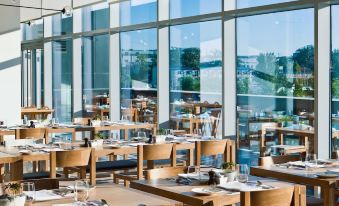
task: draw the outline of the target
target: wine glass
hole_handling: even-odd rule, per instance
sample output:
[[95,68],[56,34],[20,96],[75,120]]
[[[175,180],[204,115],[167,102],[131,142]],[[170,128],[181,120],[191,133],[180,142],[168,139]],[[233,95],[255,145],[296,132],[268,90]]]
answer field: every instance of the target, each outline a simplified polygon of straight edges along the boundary
[[21,184],[23,194],[26,196],[26,202],[25,200],[26,204],[24,205],[32,205],[33,201],[36,199],[35,184],[32,182],[25,182]]
[[137,135],[140,141],[141,140],[142,141],[146,139],[146,132],[138,132]]
[[238,182],[242,183],[246,183],[248,180],[249,173],[249,169],[247,164],[239,164],[236,166],[237,172],[237,178]]
[[312,168],[316,167],[317,165],[317,158],[316,154],[306,154],[305,161],[305,167],[307,171],[312,170]]
[[83,205],[84,202],[88,199],[89,195],[89,185],[87,181],[85,180],[76,180],[74,186],[74,199],[76,203],[76,205]]

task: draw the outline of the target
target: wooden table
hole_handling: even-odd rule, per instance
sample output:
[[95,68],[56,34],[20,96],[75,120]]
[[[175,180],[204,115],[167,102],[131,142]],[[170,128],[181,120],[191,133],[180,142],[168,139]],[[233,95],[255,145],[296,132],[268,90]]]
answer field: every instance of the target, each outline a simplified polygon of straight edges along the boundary
[[[91,185],[96,185],[96,163],[99,157],[101,157],[113,155],[113,156],[122,155],[126,156],[132,154],[137,154],[137,147],[135,147],[129,146],[131,147],[111,148],[103,147],[99,148],[95,148],[92,152],[91,158],[90,161],[90,181]],[[182,143],[176,145],[176,150],[178,151],[183,150],[187,150],[187,157],[189,165],[193,165],[193,160],[195,145],[194,143]]]
[[[314,130],[310,130],[294,129],[283,127],[279,127],[274,129],[278,132],[278,143],[279,145],[283,145],[283,143],[284,135],[288,134],[292,134],[291,133],[300,137],[301,146],[302,145],[306,146],[305,147],[302,151],[301,149],[300,152],[305,152],[307,147],[309,146],[309,150],[312,154],[314,151],[313,145],[314,143]],[[311,145],[310,143],[311,141]]]
[[[130,183],[130,187],[136,189],[153,194],[174,200],[193,206],[202,206],[206,204],[216,206],[232,205],[240,202],[240,194],[235,194],[229,195],[225,193],[218,194],[210,196],[201,196],[194,194],[191,190],[197,187],[210,187],[206,185],[185,185],[177,184],[174,180],[160,179],[157,180],[142,180],[134,181]],[[259,179],[263,182],[270,185],[279,187],[279,188],[283,187],[290,186],[290,184],[272,180],[266,180]]]
[[38,115],[42,115],[41,116],[42,119],[46,119],[48,115],[53,113],[55,111],[52,109],[45,109],[41,108],[43,109],[33,108],[21,108],[21,119],[24,119],[24,116],[27,115],[29,120],[32,119],[36,119],[37,114]]
[[[321,188],[321,192],[324,202],[324,206],[331,206],[335,205],[335,200],[334,196],[336,184],[336,182],[339,178],[329,178],[325,179],[317,178],[314,174],[318,172],[323,172],[329,169],[328,167],[314,170],[315,171],[308,171],[300,169],[296,169],[286,168],[274,166],[268,167],[263,167],[259,166],[257,167],[251,167],[251,172],[250,170],[251,175],[270,178],[274,178],[279,180],[286,181],[298,184],[306,185],[311,186],[317,186]],[[336,168],[334,165],[332,169]]]
[[[117,185],[107,184],[99,185],[89,191],[89,200],[98,200],[103,199],[107,201],[108,205],[113,206],[136,206],[141,204],[148,205],[176,206],[183,205],[178,202],[168,199],[154,195],[153,195],[133,189],[127,188]],[[32,204],[35,206],[48,206],[56,204],[69,204],[74,202],[73,198],[66,198],[64,199],[54,200],[42,202],[36,202]]]
[[7,129],[0,129],[0,142],[4,142],[4,136],[7,135],[15,135],[15,130]]

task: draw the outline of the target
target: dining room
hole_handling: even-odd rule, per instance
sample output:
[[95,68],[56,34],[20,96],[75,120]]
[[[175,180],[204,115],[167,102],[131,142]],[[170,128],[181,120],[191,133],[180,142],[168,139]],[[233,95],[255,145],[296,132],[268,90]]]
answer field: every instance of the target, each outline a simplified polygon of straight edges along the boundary
[[339,39],[336,35],[339,27],[335,22],[339,19],[339,1],[330,0],[143,0],[0,0],[0,206],[67,206],[71,205],[94,206],[324,206],[339,206],[339,83]]

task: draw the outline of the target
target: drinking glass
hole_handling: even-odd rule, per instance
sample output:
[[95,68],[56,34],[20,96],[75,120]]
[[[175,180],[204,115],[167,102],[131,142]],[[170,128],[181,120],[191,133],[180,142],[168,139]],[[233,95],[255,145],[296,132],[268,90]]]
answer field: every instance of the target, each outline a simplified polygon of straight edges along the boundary
[[306,170],[313,170],[311,169],[317,166],[317,158],[316,154],[306,154],[305,161],[305,166]]
[[191,177],[195,179],[197,178],[200,182],[201,179],[200,166],[188,166],[187,171],[187,178]]
[[237,178],[238,182],[242,183],[246,183],[248,180],[249,173],[249,169],[247,164],[239,164],[236,166],[237,172]]
[[339,161],[339,149],[337,149],[336,152],[336,161]]
[[33,201],[36,199],[35,184],[32,182],[25,182],[21,184],[23,194],[26,196],[26,204],[24,205],[32,205]]
[[74,199],[76,203],[76,205],[85,205],[84,201],[85,202],[88,199],[89,195],[89,185],[87,181],[85,180],[76,180],[74,186]]
[[138,132],[137,136],[138,134],[138,138],[139,136],[141,139],[145,139],[146,137],[146,132]]

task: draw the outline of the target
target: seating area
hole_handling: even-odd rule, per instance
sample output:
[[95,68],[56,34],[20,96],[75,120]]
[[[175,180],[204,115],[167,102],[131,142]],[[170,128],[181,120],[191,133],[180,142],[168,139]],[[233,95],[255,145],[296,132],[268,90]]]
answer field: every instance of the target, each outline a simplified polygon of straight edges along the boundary
[[339,34],[339,0],[34,0],[0,0],[0,206],[68,206],[72,205],[93,206],[339,206]]

